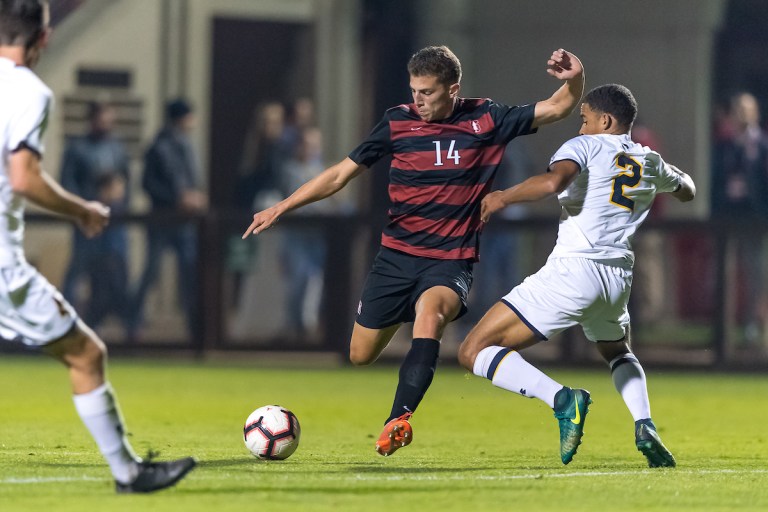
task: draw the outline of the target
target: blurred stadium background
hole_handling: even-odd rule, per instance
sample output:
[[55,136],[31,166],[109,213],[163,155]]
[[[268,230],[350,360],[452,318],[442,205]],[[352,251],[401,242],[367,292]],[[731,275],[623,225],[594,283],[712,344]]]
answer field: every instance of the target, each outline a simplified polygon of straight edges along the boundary
[[[166,353],[204,356],[252,354],[312,358],[335,363],[344,361],[359,293],[386,217],[386,161],[354,183],[344,199],[347,207],[333,213],[293,215],[253,242],[238,241],[253,211],[235,208],[232,195],[253,109],[270,100],[289,105],[299,97],[314,101],[326,165],[342,159],[367,133],[387,107],[410,101],[405,62],[415,50],[429,44],[448,44],[460,58],[464,69],[462,95],[489,97],[506,104],[524,104],[547,98],[559,84],[544,72],[550,51],[562,47],[574,52],[585,64],[588,88],[607,82],[622,82],[636,93],[643,125],[655,133],[666,159],[691,172],[700,190],[695,202],[684,206],[668,203],[641,230],[632,306],[635,349],[648,364],[747,369],[763,367],[768,359],[768,328],[758,325],[759,336],[750,335],[745,311],[747,285],[758,278],[740,267],[735,251],[741,238],[764,240],[768,221],[732,222],[710,217],[709,204],[713,121],[720,105],[734,92],[747,89],[768,106],[768,72],[763,57],[768,38],[768,4],[761,0],[648,0],[644,2],[458,0],[51,0],[55,30],[52,44],[36,70],[55,92],[58,106],[47,136],[46,167],[56,177],[66,137],[84,132],[87,101],[100,97],[118,106],[118,134],[133,154],[131,212],[114,219],[129,226],[131,280],[135,283],[144,265],[146,224],[156,222],[180,223],[188,218],[151,216],[141,186],[141,154],[162,122],[164,101],[182,94],[195,105],[200,123],[193,136],[202,160],[210,202],[208,214],[194,217],[200,235],[198,312],[203,331],[187,333],[176,295],[175,261],[169,253],[160,283],[148,298],[148,322],[140,340],[130,343],[116,318],[98,328],[114,353]],[[298,225],[325,236],[327,250],[316,316],[301,335],[289,331],[280,251],[281,237]],[[499,274],[503,292],[542,264],[552,246],[557,222],[556,203],[552,201],[492,222],[483,243],[512,234],[515,244],[507,266],[482,260],[477,269]],[[27,233],[28,258],[59,287],[70,257],[70,225],[42,214],[32,214]],[[543,171],[551,153],[578,130],[577,116],[522,140],[513,152],[531,163],[523,172]],[[531,358],[568,363],[595,362],[593,352],[577,329],[531,352]],[[457,321],[445,337],[443,361],[449,362],[469,324]],[[471,300],[477,305],[493,291],[490,280],[476,283]],[[397,338],[384,356],[399,356],[408,346]]]

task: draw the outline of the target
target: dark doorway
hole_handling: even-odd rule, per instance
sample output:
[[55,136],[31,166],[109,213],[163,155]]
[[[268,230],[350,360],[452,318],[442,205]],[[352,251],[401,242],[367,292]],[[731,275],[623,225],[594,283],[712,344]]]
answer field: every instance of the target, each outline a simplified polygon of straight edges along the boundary
[[713,89],[715,105],[725,109],[729,97],[743,91],[752,93],[758,100],[761,107],[761,119],[768,120],[768,70],[764,63],[765,50],[768,45],[768,33],[765,29],[768,24],[768,3],[764,0],[730,0],[727,5],[722,29],[716,40]]
[[213,22],[213,47],[210,146],[210,165],[209,191],[212,205],[221,211],[232,209],[238,169],[242,156],[245,138],[255,109],[264,102],[275,101],[288,105],[297,97],[313,97],[315,76],[314,65],[315,59],[313,27],[309,24],[260,21],[225,18],[216,18]]

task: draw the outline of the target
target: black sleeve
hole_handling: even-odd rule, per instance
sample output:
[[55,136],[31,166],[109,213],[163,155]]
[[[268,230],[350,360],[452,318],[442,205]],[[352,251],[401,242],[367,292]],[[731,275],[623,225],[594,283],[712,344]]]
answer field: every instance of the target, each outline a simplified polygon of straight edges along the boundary
[[367,139],[356,148],[349,154],[349,158],[359,165],[363,165],[369,168],[384,156],[392,153],[392,149],[391,134],[388,115],[385,114],[381,121],[372,130]]
[[532,134],[538,130],[531,128],[534,118],[535,108],[535,104],[531,104],[522,106],[508,106],[491,102],[489,109],[490,114],[497,128],[497,137],[499,141],[505,144],[518,136]]
[[178,198],[178,187],[174,178],[173,170],[169,168],[170,163],[163,157],[163,153],[161,145],[156,143],[145,153],[144,164],[144,172],[142,182],[142,186],[152,200],[154,204],[169,206],[175,206]]

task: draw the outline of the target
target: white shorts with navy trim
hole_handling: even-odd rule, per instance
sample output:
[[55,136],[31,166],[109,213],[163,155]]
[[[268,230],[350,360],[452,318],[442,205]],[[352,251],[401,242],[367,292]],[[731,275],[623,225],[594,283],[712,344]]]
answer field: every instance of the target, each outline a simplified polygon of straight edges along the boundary
[[12,342],[34,347],[43,346],[64,336],[72,329],[78,317],[74,309],[53,285],[33,267],[26,262],[22,262],[14,266],[0,268],[0,342]]
[[630,321],[627,305],[630,294],[632,281],[632,269],[609,265],[593,260],[573,257],[569,258],[550,258],[538,272],[528,277],[506,295],[502,299],[536,335],[545,340],[574,325],[580,324],[587,338],[592,341],[618,341],[626,336]]

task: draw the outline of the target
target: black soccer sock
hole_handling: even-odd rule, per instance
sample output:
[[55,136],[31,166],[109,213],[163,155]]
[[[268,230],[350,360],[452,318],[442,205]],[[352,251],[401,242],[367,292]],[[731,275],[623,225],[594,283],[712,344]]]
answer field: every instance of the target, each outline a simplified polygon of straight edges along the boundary
[[408,412],[414,412],[431,384],[436,368],[439,352],[440,344],[438,340],[426,338],[416,338],[412,340],[412,345],[400,368],[399,379],[392,410],[387,422]]

